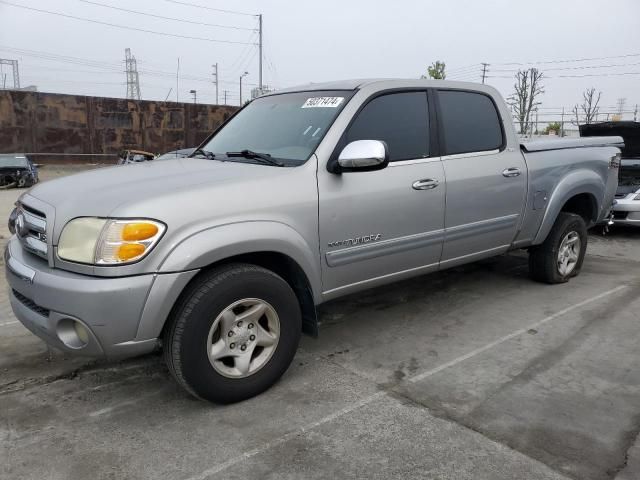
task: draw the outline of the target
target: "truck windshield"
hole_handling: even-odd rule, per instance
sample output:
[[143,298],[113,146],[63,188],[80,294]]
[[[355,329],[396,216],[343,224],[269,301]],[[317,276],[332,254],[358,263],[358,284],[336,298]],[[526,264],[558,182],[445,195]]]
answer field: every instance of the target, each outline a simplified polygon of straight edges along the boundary
[[[348,91],[313,91],[271,95],[254,100],[234,117],[205,144],[201,149],[214,153],[216,159],[225,159],[225,153],[247,150],[267,154],[276,159],[284,160],[288,165],[305,163],[311,155],[336,117],[354,92]],[[251,161],[253,160],[234,157],[234,161]]]

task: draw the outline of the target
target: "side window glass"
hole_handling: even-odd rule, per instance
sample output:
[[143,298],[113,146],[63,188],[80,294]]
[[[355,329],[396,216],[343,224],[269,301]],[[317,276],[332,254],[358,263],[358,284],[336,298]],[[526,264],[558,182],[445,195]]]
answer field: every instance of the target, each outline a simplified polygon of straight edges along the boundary
[[438,91],[441,114],[441,123],[443,130],[445,145],[445,155],[495,150],[501,148],[503,141],[503,135],[499,115],[492,100],[486,95],[477,93],[460,91]]
[[378,140],[386,142],[389,152],[390,161],[394,161],[423,158],[429,156],[429,133],[427,99],[426,92],[405,92],[385,95],[373,99],[362,109],[350,127],[346,135],[347,142],[358,140]]

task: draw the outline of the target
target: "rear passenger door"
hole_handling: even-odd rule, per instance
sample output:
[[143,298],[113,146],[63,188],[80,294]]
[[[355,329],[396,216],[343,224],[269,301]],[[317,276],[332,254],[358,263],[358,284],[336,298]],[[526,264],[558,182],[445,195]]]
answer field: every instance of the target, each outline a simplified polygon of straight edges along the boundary
[[444,174],[439,157],[433,155],[429,139],[430,123],[427,91],[386,92],[369,99],[355,115],[338,144],[333,155],[336,159],[345,144],[358,140],[381,140],[388,145],[389,165],[382,170],[345,172],[341,174],[330,173],[323,167],[318,173],[319,217],[324,295],[336,295],[387,282],[414,272],[424,272],[437,269],[442,249],[445,187]]
[[527,169],[521,151],[506,148],[505,130],[497,107],[490,96],[480,92],[442,89],[437,91],[442,159],[447,183],[445,225],[445,240],[441,265],[445,267],[497,254],[507,250],[516,235],[524,205],[527,181]]

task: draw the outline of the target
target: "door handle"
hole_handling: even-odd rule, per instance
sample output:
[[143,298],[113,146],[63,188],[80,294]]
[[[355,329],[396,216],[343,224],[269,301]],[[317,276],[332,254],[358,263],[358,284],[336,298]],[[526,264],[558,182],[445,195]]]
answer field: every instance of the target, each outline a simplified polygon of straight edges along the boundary
[[516,177],[520,175],[521,173],[520,169],[515,167],[505,169],[501,174],[505,177]]
[[423,180],[419,180],[415,181],[412,185],[412,188],[416,190],[428,190],[436,188],[439,184],[438,180],[432,179],[421,179]]

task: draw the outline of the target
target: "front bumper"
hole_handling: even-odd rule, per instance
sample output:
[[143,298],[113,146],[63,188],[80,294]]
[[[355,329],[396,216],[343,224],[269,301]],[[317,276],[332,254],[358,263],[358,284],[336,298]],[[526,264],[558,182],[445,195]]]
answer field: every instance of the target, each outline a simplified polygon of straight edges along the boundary
[[623,199],[619,199],[612,208],[614,224],[619,225],[633,225],[640,226],[640,201],[636,200]]
[[[124,357],[148,353],[156,347],[162,327],[176,298],[197,271],[166,274],[147,274],[134,276],[109,278],[87,276],[49,267],[46,261],[24,251],[15,236],[8,242],[5,252],[6,277],[10,287],[10,301],[15,316],[26,328],[49,344],[66,352],[95,357]],[[69,327],[77,322],[87,330],[82,342],[68,342]]]

